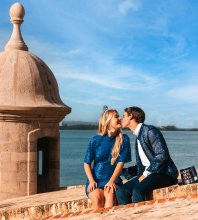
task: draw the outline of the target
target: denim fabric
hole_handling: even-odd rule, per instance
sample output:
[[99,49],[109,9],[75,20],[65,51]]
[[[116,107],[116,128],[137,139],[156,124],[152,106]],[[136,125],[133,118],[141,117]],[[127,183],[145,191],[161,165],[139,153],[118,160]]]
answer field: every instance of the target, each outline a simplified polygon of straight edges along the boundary
[[135,177],[130,180],[126,183],[124,184],[116,190],[116,195],[117,201],[119,205],[125,205],[131,203],[135,203],[150,199],[152,190],[156,189],[170,186],[175,184],[174,179],[171,177],[166,175],[156,174],[151,174],[139,183],[138,178],[139,177]]
[[126,183],[119,187],[116,191],[116,196],[118,204],[119,205],[125,205],[131,203],[132,203],[132,192],[134,187],[139,183],[137,175],[136,177],[134,177]]

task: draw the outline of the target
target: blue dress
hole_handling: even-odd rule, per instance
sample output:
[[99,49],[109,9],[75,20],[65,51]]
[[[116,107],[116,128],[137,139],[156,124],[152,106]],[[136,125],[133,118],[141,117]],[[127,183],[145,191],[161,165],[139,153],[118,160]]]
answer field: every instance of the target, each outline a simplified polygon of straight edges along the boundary
[[[111,177],[113,173],[118,162],[122,162],[126,163],[131,161],[131,149],[129,137],[125,134],[123,134],[123,139],[120,150],[120,154],[117,159],[113,166],[112,164],[111,166],[112,150],[112,149],[115,143],[115,137],[96,135],[92,138],[91,139],[87,148],[86,154],[83,162],[92,165],[92,174],[94,179],[97,183],[97,188],[102,188],[107,184]],[[122,181],[120,177],[118,177],[115,182],[119,187],[122,183]],[[89,180],[87,179],[85,192],[86,190],[86,194],[88,197],[88,194],[87,189],[89,184]]]

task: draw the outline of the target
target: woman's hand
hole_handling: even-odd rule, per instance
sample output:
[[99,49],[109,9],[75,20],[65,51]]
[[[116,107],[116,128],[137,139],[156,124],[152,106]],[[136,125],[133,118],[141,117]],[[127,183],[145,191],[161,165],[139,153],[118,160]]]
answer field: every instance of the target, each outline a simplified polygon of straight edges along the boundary
[[93,181],[91,182],[90,183],[88,187],[88,191],[89,193],[93,191],[93,190],[97,188],[97,182]]
[[114,193],[118,187],[115,183],[116,182],[112,182],[110,181],[105,185],[104,189],[105,191]]

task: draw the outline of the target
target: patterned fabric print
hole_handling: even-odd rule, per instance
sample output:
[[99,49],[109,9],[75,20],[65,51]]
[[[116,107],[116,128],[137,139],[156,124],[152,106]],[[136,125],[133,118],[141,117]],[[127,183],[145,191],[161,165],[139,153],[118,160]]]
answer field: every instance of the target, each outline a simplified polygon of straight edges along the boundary
[[[178,171],[174,163],[171,158],[164,138],[162,134],[158,129],[151,125],[142,124],[142,126],[139,133],[138,138],[144,151],[150,162],[150,165],[147,170],[152,173],[158,173],[168,175],[174,177],[176,180],[178,176]],[[136,155],[138,170],[138,175],[141,175],[144,167],[143,166],[140,160],[139,154],[136,146]]]
[[[126,163],[131,161],[131,152],[130,141],[128,136],[124,134],[123,136],[123,140],[120,151],[120,154],[116,161],[115,165],[111,165],[112,151],[112,149],[115,143],[115,137],[102,136],[98,135],[97,135],[92,138],[91,139],[87,148],[86,154],[84,160],[85,163],[92,165],[92,173],[94,178],[97,183],[97,187],[99,188],[103,187],[107,184],[113,173],[118,162],[122,162]],[[120,177],[116,180],[116,185],[121,185],[122,181]],[[89,182],[87,179],[86,188],[86,193],[88,196],[87,190],[88,184],[89,186]]]

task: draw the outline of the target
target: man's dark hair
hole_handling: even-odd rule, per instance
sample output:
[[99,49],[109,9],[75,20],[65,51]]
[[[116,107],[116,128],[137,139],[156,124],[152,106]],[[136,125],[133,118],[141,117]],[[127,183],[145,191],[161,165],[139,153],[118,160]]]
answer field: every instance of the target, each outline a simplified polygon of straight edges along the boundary
[[132,107],[128,107],[124,109],[125,113],[126,111],[128,115],[132,115],[132,119],[133,117],[137,123],[143,123],[145,119],[145,113],[141,108],[134,106]]

